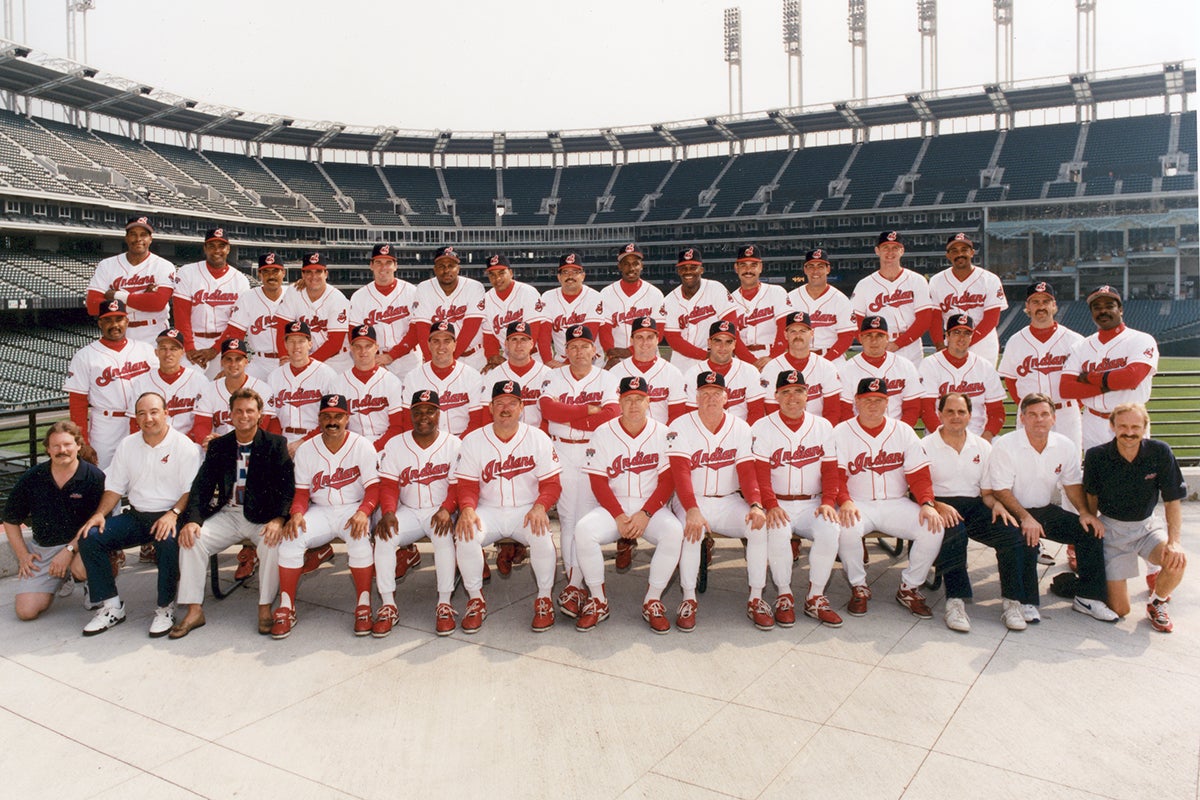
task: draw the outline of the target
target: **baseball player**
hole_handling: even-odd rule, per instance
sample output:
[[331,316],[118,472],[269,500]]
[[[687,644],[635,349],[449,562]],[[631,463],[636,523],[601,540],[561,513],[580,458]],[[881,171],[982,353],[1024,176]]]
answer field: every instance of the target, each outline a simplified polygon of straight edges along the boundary
[[1000,278],[996,274],[972,264],[975,253],[973,242],[965,233],[956,233],[946,241],[946,257],[952,267],[932,276],[927,283],[934,311],[929,330],[935,346],[942,348],[945,321],[950,315],[963,314],[970,316],[974,327],[970,350],[990,366],[995,366],[999,351],[998,326],[1002,312],[1009,307]]
[[687,412],[682,376],[677,367],[659,356],[658,350],[660,339],[659,324],[652,315],[634,319],[630,325],[628,339],[632,355],[611,367],[612,374],[618,379],[625,377],[641,377],[648,388],[650,400],[650,417],[665,425]]
[[621,278],[601,290],[598,310],[600,314],[599,343],[606,357],[606,368],[610,368],[620,361],[631,357],[628,326],[637,318],[652,317],[661,325],[664,320],[664,296],[658,288],[640,278],[644,268],[643,254],[635,243],[628,243],[619,249],[617,255],[617,268]]
[[[664,337],[672,351],[671,362],[685,375],[692,366],[702,362],[707,358],[706,333],[712,322],[723,319],[736,324],[737,311],[726,289],[719,282],[702,278],[704,271],[701,252],[697,247],[689,247],[679,251],[676,269],[681,284],[667,295],[663,303]],[[753,364],[756,359],[739,340],[737,344],[737,356]]]
[[247,539],[264,567],[259,580],[258,633],[269,634],[272,627],[272,605],[278,590],[278,549],[295,491],[294,466],[283,438],[259,429],[264,400],[255,390],[243,387],[234,391],[227,404],[230,432],[211,441],[190,491],[187,507],[179,529],[179,605],[188,607],[182,619],[177,621],[168,636],[178,640],[206,622],[203,610],[204,588],[210,556]]
[[265,381],[272,371],[287,359],[278,348],[277,335],[279,323],[278,313],[284,298],[291,290],[284,283],[285,272],[282,265],[282,259],[274,252],[267,252],[258,256],[258,275],[262,285],[248,292],[243,292],[238,299],[221,340],[236,339],[243,340],[246,347],[254,356],[247,368],[247,373],[260,381]]
[[[842,383],[836,367],[827,359],[815,354],[811,347],[815,333],[814,325],[808,313],[803,311],[792,311],[780,319],[787,343],[787,350],[770,361],[762,370],[760,384],[764,392],[773,392],[779,375],[786,372],[797,371],[805,376],[808,394],[806,412],[824,417],[833,426],[840,422],[842,409],[841,397]],[[779,408],[772,393],[765,400],[765,412],[770,414]]]
[[875,251],[880,260],[880,266],[878,270],[859,281],[850,297],[855,317],[860,320],[868,315],[881,315],[886,319],[893,337],[887,348],[917,366],[923,356],[922,337],[929,329],[934,317],[934,309],[930,299],[928,283],[924,277],[901,266],[904,246],[898,231],[885,231],[879,235]]
[[703,537],[706,532],[747,539],[746,557],[750,591],[746,614],[760,630],[771,630],[775,624],[771,609],[762,598],[768,568],[768,537],[753,459],[749,426],[742,420],[725,412],[726,392],[723,375],[706,370],[697,377],[697,410],[672,422],[666,438],[677,497],[673,509],[685,529],[679,571],[683,600],[677,612],[676,629],[688,633],[695,628],[697,609],[696,591]]
[[285,324],[286,335],[284,345],[290,361],[272,372],[267,381],[268,395],[265,413],[267,430],[284,436],[288,442],[289,455],[294,456],[301,441],[319,431],[318,424],[319,406],[322,395],[330,393],[336,382],[336,375],[329,366],[311,358],[312,338],[307,325],[300,320]]
[[145,342],[126,338],[128,320],[125,304],[120,300],[108,300],[98,310],[97,323],[101,334],[100,339],[82,348],[72,357],[63,388],[68,393],[70,418],[81,430],[86,442],[96,450],[100,470],[106,470],[120,441],[131,432],[128,411],[136,397],[132,392],[132,381],[158,367],[159,363],[153,347]]
[[[152,639],[167,635],[173,625],[176,593],[179,578],[176,530],[181,513],[188,503],[191,483],[200,465],[200,448],[169,425],[164,398],[149,392],[138,399],[135,410],[140,432],[128,435],[119,444],[105,475],[105,488],[95,511],[81,528],[80,555],[87,571],[90,602],[100,604],[94,617],[83,629],[84,637],[100,634],[125,620],[126,611],[117,590],[110,554],[128,547],[155,542],[157,566],[157,607],[148,632]],[[117,517],[107,518],[125,496],[132,507]]]
[[460,259],[453,247],[447,246],[436,249],[433,263],[434,277],[418,284],[413,313],[416,340],[421,344],[424,360],[431,358],[428,345],[431,325],[435,322],[444,321],[451,323],[460,333],[453,356],[478,372],[485,364],[482,335],[484,288],[477,280],[460,277],[459,272]]
[[488,612],[482,592],[483,548],[503,538],[512,538],[527,546],[537,586],[532,630],[542,633],[555,623],[551,596],[557,559],[546,510],[556,502],[561,490],[559,461],[548,435],[519,421],[523,403],[520,386],[511,380],[494,384],[490,409],[494,423],[470,432],[463,440],[454,474],[460,511],[455,530],[457,560],[469,601],[460,625],[465,634],[477,633]]
[[1158,358],[1157,343],[1151,335],[1124,326],[1121,296],[1112,286],[1104,285],[1089,294],[1087,302],[1098,331],[1076,346],[1064,366],[1060,378],[1060,392],[1065,399],[1079,400],[1083,406],[1082,425],[1082,443],[1085,450],[1113,439],[1113,429],[1107,422],[1112,410],[1124,402],[1146,403],[1150,398],[1152,377],[1157,372]]
[[320,436],[305,441],[295,452],[295,492],[288,521],[278,548],[280,603],[273,616],[271,635],[274,639],[287,638],[296,622],[295,599],[306,551],[339,539],[346,544],[348,562],[356,596],[353,630],[356,636],[370,635],[373,627],[370,598],[374,558],[370,536],[370,516],[379,505],[379,480],[376,451],[368,440],[348,430],[349,406],[344,395],[328,394],[321,397],[319,408]]
[[[171,426],[191,438],[196,408],[204,391],[210,384],[201,370],[184,367],[185,347],[183,333],[177,329],[171,328],[159,332],[156,342],[155,354],[159,363],[159,367],[133,379],[131,395],[136,398],[147,392],[154,392],[164,397]],[[129,407],[130,418],[134,417],[133,402]]]
[[[1115,439],[1086,451],[1083,467],[1083,486],[1090,514],[1097,514],[1105,529],[1103,543],[1108,603],[1115,613],[1125,617],[1130,611],[1127,579],[1138,576],[1138,556],[1162,569],[1147,578],[1150,594],[1145,610],[1154,630],[1167,633],[1174,629],[1167,609],[1171,593],[1181,583],[1187,559],[1181,540],[1182,517],[1181,502],[1187,495],[1187,486],[1171,448],[1162,441],[1146,438],[1149,418],[1144,405],[1127,402],[1116,407],[1110,416]],[[1160,496],[1163,502],[1165,520],[1154,513]]]
[[276,315],[278,325],[277,352],[285,352],[284,340],[287,323],[299,321],[308,325],[313,342],[311,357],[315,360],[326,364],[337,373],[349,368],[351,362],[346,344],[346,336],[349,325],[349,302],[341,291],[327,284],[328,271],[323,256],[318,252],[309,252],[302,257],[302,274],[303,288],[285,295]]
[[121,301],[129,310],[129,337],[153,346],[156,333],[169,325],[169,304],[174,290],[176,270],[170,262],[150,252],[154,227],[147,216],[137,216],[128,220],[125,229],[126,253],[101,260],[87,288],[86,303],[89,314],[97,317],[103,304],[116,300]]
[[923,394],[923,418],[926,430],[933,433],[940,424],[938,406],[940,398],[952,392],[970,397],[973,410],[968,428],[970,432],[990,442],[1002,430],[1006,415],[1003,404],[1004,390],[993,364],[969,349],[974,341],[974,322],[968,314],[962,313],[946,317],[945,348],[922,360],[919,370]]
[[888,352],[888,322],[881,316],[867,316],[860,321],[858,338],[863,351],[851,359],[838,363],[842,390],[842,403],[841,420],[847,420],[854,416],[854,398],[851,393],[863,378],[875,378],[885,380],[889,395],[887,416],[903,421],[910,426],[915,425],[920,417],[922,408],[922,388],[917,368],[907,359],[896,353]]
[[390,439],[399,434],[403,427],[403,389],[400,379],[384,367],[378,365],[379,341],[376,329],[370,325],[359,325],[350,330],[350,348],[354,367],[335,377],[332,392],[346,396],[351,413],[348,429],[372,442],[377,452],[382,451]]
[[251,290],[247,277],[228,263],[230,245],[223,227],[213,227],[206,232],[203,247],[206,260],[181,266],[176,275],[176,284],[172,301],[173,316],[178,330],[182,333],[188,361],[206,374],[210,380],[216,377],[219,366],[219,346],[239,298]]
[[982,485],[992,447],[989,442],[968,430],[974,404],[968,395],[958,392],[951,392],[940,397],[936,403],[940,426],[923,438],[922,445],[929,461],[936,507],[945,525],[945,534],[937,561],[946,588],[945,623],[949,629],[965,633],[970,631],[970,622],[964,603],[973,596],[967,565],[968,539],[982,543],[995,551],[1000,579],[1002,619],[1007,629],[1017,631],[1027,629],[1022,606],[1028,599],[1023,583],[1027,559],[1036,570],[1037,549],[1027,547],[1016,521],[990,491],[983,490]]
[[[469,431],[484,424],[484,409],[485,403],[483,379],[474,368],[456,359],[455,354],[457,347],[455,326],[447,320],[439,320],[430,327],[428,344],[430,359],[408,373],[402,383],[402,396],[406,401],[419,390],[435,391],[440,399],[439,426],[453,435],[461,438]],[[407,419],[404,428],[410,428],[411,424]]]
[[813,542],[809,557],[809,584],[804,605],[804,614],[830,627],[841,627],[842,620],[829,603],[825,591],[838,551],[843,530],[840,526],[837,506],[840,483],[833,437],[833,426],[827,419],[805,412],[809,391],[803,374],[796,370],[786,370],[776,376],[774,394],[779,410],[756,422],[751,429],[758,483],[766,515],[769,566],[777,587],[774,615],[776,623],[789,628],[795,623],[795,601],[791,590],[792,554],[789,545],[793,533]]
[[867,585],[860,541],[864,534],[875,530],[913,542],[895,599],[921,620],[933,618],[920,589],[939,552],[945,528],[935,505],[928,460],[912,427],[887,415],[890,391],[884,378],[862,378],[855,387],[856,416],[841,422],[834,430],[835,450],[848,502],[843,503],[838,516],[847,533],[840,541],[840,556],[853,594],[846,610],[855,617],[866,614],[871,591]]
[[486,262],[485,273],[492,287],[485,294],[482,309],[484,316],[482,325],[484,349],[486,364],[481,372],[486,373],[503,363],[506,357],[502,350],[501,341],[509,324],[518,321],[529,322],[536,335],[542,326],[541,297],[531,285],[515,280],[509,260],[504,255],[491,255]]
[[457,461],[461,443],[458,438],[439,428],[439,398],[436,392],[421,389],[411,399],[412,430],[390,440],[384,449],[380,461],[382,515],[375,527],[375,564],[376,584],[382,600],[370,633],[378,639],[387,636],[399,618],[395,602],[397,554],[398,548],[412,545],[421,538],[429,538],[434,550],[438,598],[435,614],[435,630],[440,637],[455,631],[454,611],[450,601],[455,584],[456,557],[450,517],[456,507],[455,492],[451,489],[450,474]]
[[[853,343],[857,330],[850,301],[842,292],[829,284],[830,264],[828,250],[817,248],[806,253],[803,269],[807,281],[787,294],[790,309],[807,313],[813,327],[813,352],[829,361],[839,361]],[[778,339],[784,338],[782,329]]]
[[1056,408],[1054,431],[1068,437],[1076,446],[1077,450],[1082,448],[1080,406],[1079,401],[1064,399],[1059,391],[1060,374],[1073,348],[1084,340],[1082,336],[1054,320],[1058,310],[1053,285],[1040,280],[1027,286],[1024,310],[1031,324],[1007,339],[998,370],[1014,403],[1019,404],[1027,394],[1040,393],[1051,396]]
[[[514,380],[522,386],[524,409],[522,421],[534,427],[541,427],[542,417],[539,402],[542,395],[542,387],[553,371],[549,364],[534,359],[534,331],[528,322],[518,321],[508,325],[505,334],[505,348],[508,358],[489,374],[496,380]],[[548,326],[542,326],[543,337]]]
[[220,367],[224,377],[206,385],[196,405],[194,422],[191,431],[191,436],[198,444],[205,445],[214,438],[225,435],[233,430],[230,403],[233,394],[242,389],[252,390],[261,398],[269,396],[270,390],[266,383],[247,374],[249,356],[244,338],[229,338],[222,341],[220,347],[221,352]]
[[701,371],[711,371],[723,374],[727,394],[726,411],[752,424],[764,416],[764,391],[760,382],[761,376],[753,364],[732,358],[734,350],[740,331],[734,323],[720,319],[709,326],[708,357],[685,372],[684,377],[686,407],[689,411],[697,409],[696,390],[696,380]]
[[619,414],[617,395],[618,379],[594,363],[595,353],[593,333],[587,326],[575,326],[566,332],[568,365],[552,371],[543,385],[539,405],[563,470],[558,509],[563,566],[569,582],[558,597],[560,610],[569,617],[577,618],[586,599],[582,572],[578,568],[574,536],[577,521],[598,505],[585,472],[589,443],[596,428]]
[[400,379],[421,362],[421,354],[416,341],[416,331],[412,328],[414,304],[416,300],[416,286],[395,277],[397,262],[393,246],[387,243],[378,243],[373,246],[370,263],[374,281],[354,292],[350,297],[349,320],[351,329],[366,325],[373,327],[377,334],[379,349],[376,361]]
[[565,347],[565,334],[567,329],[579,325],[586,325],[594,331],[600,331],[602,303],[600,292],[584,284],[585,272],[581,256],[576,252],[569,252],[560,256],[557,277],[561,287],[542,293],[537,311],[543,318],[538,346],[542,361],[552,369],[566,364]]
[[751,244],[738,247],[734,265],[734,270],[740,285],[729,297],[736,310],[735,322],[740,333],[740,337],[754,358],[753,363],[756,370],[761,370],[771,359],[779,333],[776,321],[788,311],[787,291],[781,286],[762,283],[760,279],[763,266],[761,247]]
[[683,535],[682,526],[666,506],[674,490],[666,446],[667,427],[649,418],[649,388],[642,377],[623,377],[619,383],[620,417],[599,427],[593,436],[584,469],[600,507],[587,512],[578,522],[575,539],[579,563],[590,594],[577,619],[576,630],[589,631],[610,614],[605,588],[602,546],[622,539],[635,540],[644,538],[656,546],[650,566],[649,585],[642,604],[643,616],[655,633],[668,633],[670,625],[660,597],[678,564]]

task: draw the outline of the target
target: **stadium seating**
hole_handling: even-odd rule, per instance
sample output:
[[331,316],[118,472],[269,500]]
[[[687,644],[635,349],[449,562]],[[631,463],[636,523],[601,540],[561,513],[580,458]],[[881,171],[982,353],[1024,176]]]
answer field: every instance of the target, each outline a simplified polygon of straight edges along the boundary
[[511,210],[503,221],[505,226],[516,225],[522,226],[545,225],[548,220],[548,214],[542,213],[543,201],[551,197],[557,169],[546,167],[504,169],[502,175],[504,197],[511,201]]
[[1027,128],[1015,128],[1008,132],[998,163],[1004,170],[1002,181],[1009,186],[1006,200],[1026,200],[1043,198],[1043,185],[1058,178],[1061,164],[1072,160],[1080,131],[1079,126],[1074,124],[1060,124]]
[[849,201],[845,207],[849,209],[869,209],[875,207],[880,194],[891,191],[898,176],[909,172],[923,140],[912,138],[864,143],[859,149],[847,172]]
[[558,193],[559,200],[555,223],[559,225],[585,225],[596,212],[597,198],[601,196],[613,175],[614,167],[606,166],[581,165],[562,169]]
[[828,184],[839,175],[855,146],[847,144],[798,150],[780,177],[777,188],[773,193],[770,210],[775,213],[802,213],[811,210],[816,200],[828,197]]
[[[626,164],[620,167],[609,194],[614,198],[610,208],[598,214],[594,222],[598,224],[629,223],[637,221],[645,211],[639,207],[646,195],[654,193],[672,166],[672,162],[661,161]],[[694,198],[683,209],[697,202]],[[676,206],[676,214],[682,210]]]
[[463,225],[470,227],[490,227],[496,224],[496,201],[499,195],[497,181],[497,171],[489,168],[447,168],[442,170],[449,196],[455,201],[456,214]]
[[[770,152],[742,154],[736,157],[721,176],[717,189],[715,204],[708,216],[712,218],[723,218],[756,213],[763,207],[752,202],[759,189],[772,184],[776,175],[782,167],[787,157],[787,152]],[[775,203],[768,208],[775,209]]]

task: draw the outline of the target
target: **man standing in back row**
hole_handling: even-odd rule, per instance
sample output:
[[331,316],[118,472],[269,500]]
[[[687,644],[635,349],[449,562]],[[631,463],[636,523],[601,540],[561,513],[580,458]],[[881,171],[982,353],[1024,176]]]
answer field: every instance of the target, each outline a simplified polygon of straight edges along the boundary
[[617,256],[617,268],[621,278],[607,286],[600,292],[600,304],[598,308],[600,315],[599,344],[606,357],[605,369],[611,368],[617,363],[632,356],[629,327],[636,319],[653,318],[657,326],[662,328],[664,295],[657,287],[641,279],[644,255],[635,243],[628,243],[619,250]]
[[182,333],[188,362],[203,372],[210,381],[219,371],[219,346],[234,309],[240,297],[250,291],[249,281],[243,274],[228,263],[230,244],[223,227],[214,227],[206,232],[203,247],[205,260],[180,267],[172,302],[175,327]]
[[1002,313],[1008,305],[1000,279],[994,273],[971,264],[975,253],[973,242],[965,233],[957,233],[949,238],[946,244],[946,256],[952,267],[929,278],[929,289],[934,311],[929,330],[935,346],[942,347],[945,321],[953,315],[966,314],[972,319],[973,334],[969,347],[970,351],[994,368],[999,352],[997,328]]
[[128,221],[125,228],[126,253],[101,260],[87,288],[86,301],[88,312],[94,316],[98,315],[103,304],[117,300],[129,309],[129,335],[131,339],[153,345],[157,333],[169,324],[169,304],[174,291],[176,270],[170,262],[150,252],[154,227],[147,216],[135,216]]
[[928,283],[924,277],[901,266],[901,261],[905,248],[898,231],[884,231],[879,236],[875,251],[881,263],[878,270],[859,281],[850,297],[855,317],[859,320],[871,315],[882,315],[886,320],[892,337],[886,349],[918,366],[923,355],[922,336],[929,330],[934,314]]

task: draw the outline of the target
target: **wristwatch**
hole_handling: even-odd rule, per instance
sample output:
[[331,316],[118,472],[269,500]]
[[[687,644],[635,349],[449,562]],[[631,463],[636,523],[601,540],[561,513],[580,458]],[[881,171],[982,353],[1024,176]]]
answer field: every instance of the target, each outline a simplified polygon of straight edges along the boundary
[[65,549],[72,554],[77,554],[77,549],[73,543],[69,543],[65,545]]

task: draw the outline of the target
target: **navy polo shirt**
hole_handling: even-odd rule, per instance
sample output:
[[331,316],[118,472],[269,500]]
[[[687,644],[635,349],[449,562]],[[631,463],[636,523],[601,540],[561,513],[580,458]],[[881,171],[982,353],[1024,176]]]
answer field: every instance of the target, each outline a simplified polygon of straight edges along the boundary
[[3,517],[5,522],[18,526],[30,516],[34,542],[43,547],[62,546],[72,541],[78,531],[96,510],[104,490],[104,474],[96,466],[81,460],[75,474],[60,489],[52,476],[49,461],[39,464],[29,470],[20,478],[7,499]]
[[1160,495],[1164,501],[1181,500],[1187,496],[1187,486],[1171,448],[1163,441],[1143,438],[1138,455],[1130,462],[1120,454],[1115,440],[1089,449],[1085,454],[1083,469],[1083,488],[1086,493],[1097,496],[1099,511],[1112,519],[1131,522],[1144,520],[1152,515]]

